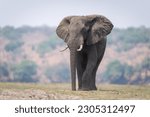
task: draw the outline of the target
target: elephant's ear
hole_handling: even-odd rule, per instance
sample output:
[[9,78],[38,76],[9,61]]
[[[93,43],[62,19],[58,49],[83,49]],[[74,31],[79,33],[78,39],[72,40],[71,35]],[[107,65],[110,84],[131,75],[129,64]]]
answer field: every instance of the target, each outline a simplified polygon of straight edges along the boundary
[[56,34],[62,39],[66,42],[68,41],[69,30],[69,26],[71,18],[75,16],[69,16],[67,17],[66,17],[61,21],[56,30]]
[[89,45],[97,43],[98,41],[102,41],[101,40],[106,38],[106,37],[111,31],[113,27],[113,25],[110,20],[103,16],[99,15],[100,16],[95,15],[92,15],[87,17],[89,18],[87,19],[91,20],[91,29],[89,38],[87,40],[87,45]]

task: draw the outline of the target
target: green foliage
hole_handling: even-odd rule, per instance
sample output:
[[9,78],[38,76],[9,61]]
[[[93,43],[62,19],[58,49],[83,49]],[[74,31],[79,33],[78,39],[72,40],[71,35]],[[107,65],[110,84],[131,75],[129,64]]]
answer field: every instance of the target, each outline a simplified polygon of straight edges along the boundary
[[36,81],[33,76],[36,75],[37,70],[37,66],[36,63],[32,62],[34,61],[24,60],[26,61],[23,61],[19,64],[15,65],[13,72],[14,70],[14,78],[15,80],[13,81],[22,82],[36,82]]
[[43,54],[48,53],[55,49],[56,47],[57,46],[62,44],[62,40],[61,42],[56,35],[57,34],[52,34],[54,35],[51,35],[50,39],[46,41],[44,41],[38,45],[37,50],[37,52],[41,55],[45,55]]
[[103,76],[105,81],[111,82],[112,83],[116,83],[123,84],[127,83],[127,79],[130,78],[133,73],[133,69],[132,67],[127,65],[128,64],[122,64],[118,61],[116,61],[118,60],[114,61],[108,64],[107,69],[104,73]]
[[150,58],[148,56],[147,59],[146,57],[142,63],[141,67],[142,69],[146,69],[150,71]]
[[64,44],[63,43],[63,41],[59,39],[58,40],[58,36],[56,34],[57,33],[52,34],[50,38],[51,46],[54,50],[56,47],[56,46]]
[[6,63],[1,63],[0,66],[0,79],[1,81],[1,77],[8,77],[9,75],[8,67]]
[[39,44],[37,48],[37,52],[41,55],[43,55],[48,52],[51,52],[52,50],[51,44],[49,40],[47,41],[45,41]]
[[[144,59],[141,63],[142,64],[137,65],[135,69],[136,72],[134,73],[136,74],[138,79],[142,79],[142,82],[146,84],[150,82],[150,58],[148,57]],[[139,81],[136,81],[136,85],[137,83]]]
[[51,82],[68,82],[70,80],[69,77],[69,70],[68,66],[64,64],[62,64],[52,67],[48,67],[45,71],[46,78],[47,76],[49,78]]
[[5,50],[9,52],[10,51],[14,51],[22,46],[24,43],[20,41],[11,41],[5,46]]
[[112,62],[108,64],[106,70],[103,74],[103,81],[110,82],[110,83],[123,84],[129,84],[127,83],[134,84],[144,84],[142,83],[146,84],[150,82],[150,74],[149,76],[150,68],[150,58],[148,57],[149,58],[144,58],[146,59],[139,64],[134,67],[130,66],[126,64],[122,64],[118,61],[117,60]]
[[121,76],[122,78],[122,72],[123,68],[120,62],[116,60],[117,61],[114,61],[110,63],[107,65],[107,69],[104,74],[104,78],[105,76],[106,80],[111,80],[109,79],[113,80],[111,79],[115,80],[120,78]]
[[28,26],[24,26],[17,28],[16,28],[12,26],[6,26],[2,28],[0,26],[0,37],[3,37],[7,39],[12,40],[21,39],[21,38],[24,34],[37,32],[41,32],[45,34],[45,35],[49,35],[49,36],[55,33],[55,32],[54,28],[51,28],[47,26],[33,27]]
[[10,26],[5,26],[5,27],[1,29],[0,34],[0,36],[4,37],[11,40],[18,39],[22,36],[20,32],[17,31],[14,27]]
[[148,28],[146,28],[142,26],[143,27],[135,28],[119,29],[113,29],[112,33],[110,34],[108,38],[109,38],[108,41],[109,44],[115,44],[117,46],[117,50],[120,51],[127,51],[133,48],[136,44],[140,43],[144,43],[145,44],[150,43],[150,29]]

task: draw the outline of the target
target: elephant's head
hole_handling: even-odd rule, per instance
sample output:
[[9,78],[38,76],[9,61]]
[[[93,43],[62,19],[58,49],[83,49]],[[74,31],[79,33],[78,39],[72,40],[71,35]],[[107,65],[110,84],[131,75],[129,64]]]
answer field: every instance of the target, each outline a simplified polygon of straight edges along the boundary
[[70,58],[71,70],[72,86],[72,90],[76,90],[76,53],[77,51],[81,51],[83,47],[85,44],[88,45],[94,44],[100,41],[106,37],[111,31],[113,27],[112,23],[106,17],[99,15],[90,15],[88,16],[73,16],[65,17],[60,23],[56,30],[57,35],[66,42],[70,50]]

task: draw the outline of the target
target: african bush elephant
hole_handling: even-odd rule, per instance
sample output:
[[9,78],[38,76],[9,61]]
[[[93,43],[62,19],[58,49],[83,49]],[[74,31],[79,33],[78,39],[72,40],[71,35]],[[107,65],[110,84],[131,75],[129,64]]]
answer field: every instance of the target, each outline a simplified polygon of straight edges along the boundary
[[79,90],[87,91],[92,90],[97,90],[95,83],[96,72],[104,54],[106,43],[106,37],[111,31],[113,27],[113,25],[110,20],[109,20],[105,17],[101,15],[90,15],[86,16],[69,16],[64,18],[60,23],[56,30],[57,35],[67,43],[68,47],[70,50],[70,60],[71,74],[72,86],[72,90],[76,90],[76,68],[77,70],[78,80],[78,84]]

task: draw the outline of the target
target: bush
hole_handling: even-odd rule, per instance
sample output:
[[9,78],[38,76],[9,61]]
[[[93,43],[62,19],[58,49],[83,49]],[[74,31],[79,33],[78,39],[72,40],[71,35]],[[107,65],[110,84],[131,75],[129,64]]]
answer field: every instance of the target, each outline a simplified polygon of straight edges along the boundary
[[10,26],[5,26],[5,27],[1,29],[0,36],[5,37],[7,39],[11,40],[20,39],[22,35],[21,33],[17,31],[14,27]]
[[136,85],[137,83],[140,84],[138,83],[149,84],[150,82],[150,58],[148,57],[147,57],[140,63],[142,64],[137,65],[135,69],[136,72],[135,73],[136,77],[137,75],[137,80],[135,82]]
[[48,52],[51,52],[52,50],[52,49],[50,41],[45,41],[41,43],[40,43],[37,48],[37,52],[41,55],[43,55]]
[[58,65],[54,67],[48,67],[45,71],[46,78],[47,76],[49,78],[51,82],[69,82],[70,81],[69,76],[69,69],[67,65],[65,64],[62,64]]
[[133,72],[133,68],[130,66],[126,64],[122,64],[118,61],[116,61],[118,60],[114,61],[108,64],[107,68],[103,75],[105,81],[112,83],[122,84],[126,84],[127,83],[129,78],[132,76]]
[[13,41],[12,43],[12,41],[5,46],[5,50],[9,52],[10,51],[14,51],[22,46],[24,43],[20,41]]
[[59,41],[61,40],[59,38],[58,40],[56,34],[53,34],[48,41],[44,41],[38,45],[37,50],[37,51],[40,55],[44,55],[45,53],[49,53],[50,52],[56,48],[56,46],[61,45],[63,41]]
[[117,51],[127,51],[131,49],[137,44],[141,43],[146,44],[150,42],[150,29],[148,28],[146,28],[142,26],[143,27],[135,28],[130,27],[132,28],[122,29],[113,29],[112,33],[109,35],[108,44],[115,44],[117,47]]
[[34,74],[35,76],[37,71],[37,66],[33,61],[26,60],[24,61],[23,61],[19,64],[15,65],[13,72],[14,70],[14,78],[15,80],[13,81],[22,82],[35,82],[37,81],[33,78]]
[[[3,63],[1,64],[0,65],[0,78],[5,77],[8,77],[9,75],[8,67],[7,64]],[[0,80],[1,80],[2,79],[0,79]]]

